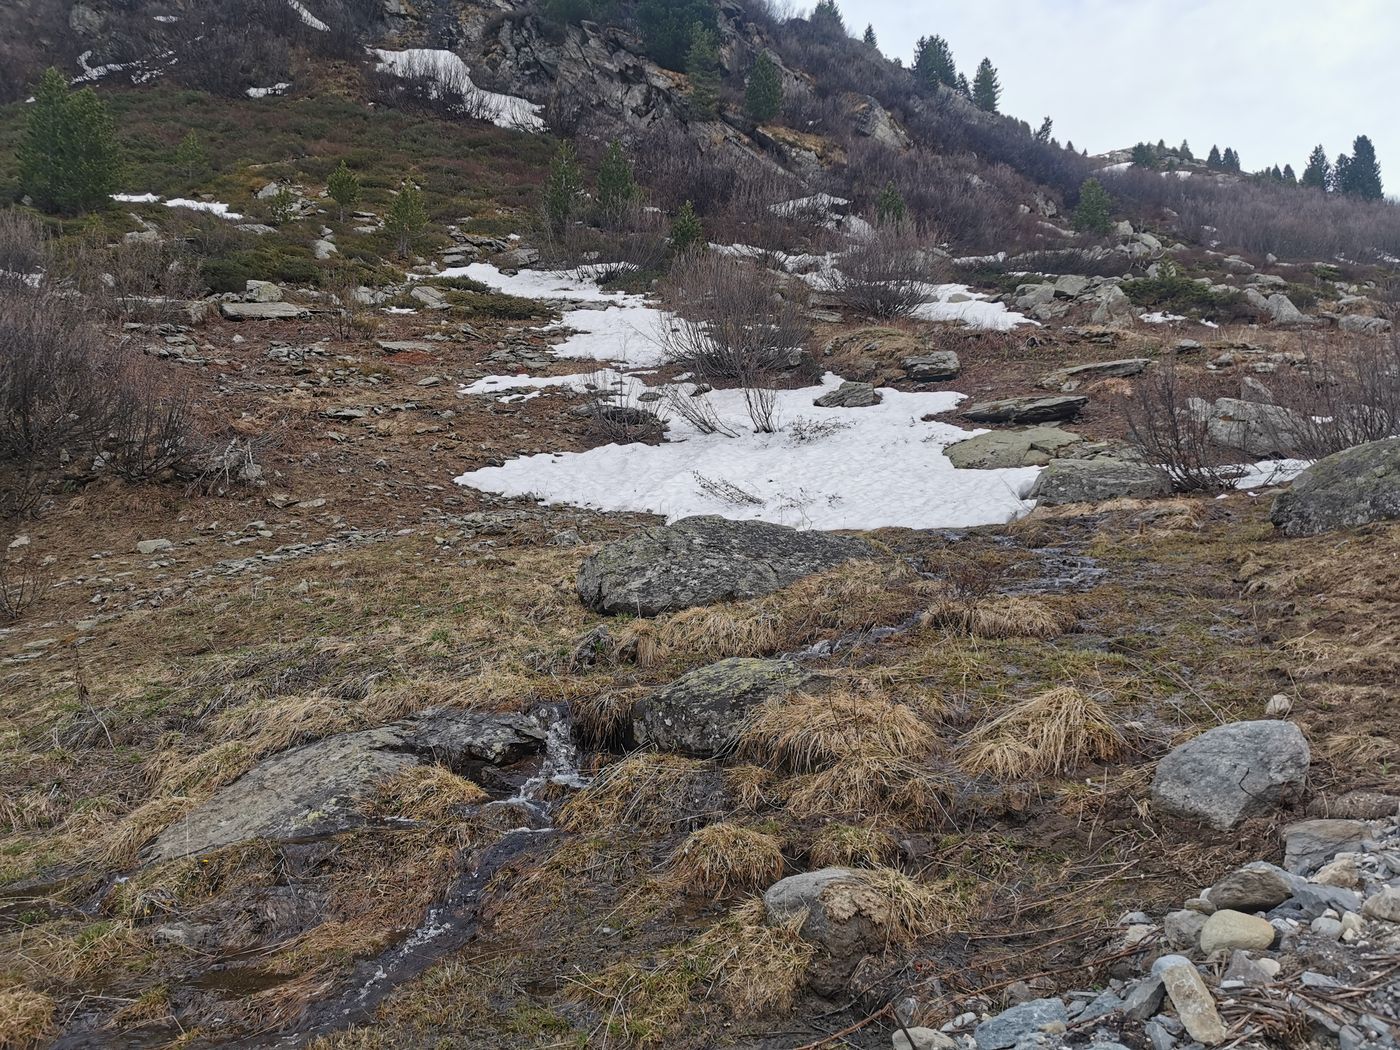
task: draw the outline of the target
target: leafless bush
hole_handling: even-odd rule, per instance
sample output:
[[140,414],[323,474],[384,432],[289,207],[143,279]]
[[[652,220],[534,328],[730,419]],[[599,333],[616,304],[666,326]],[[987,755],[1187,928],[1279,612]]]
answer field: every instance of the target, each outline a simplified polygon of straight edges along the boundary
[[931,300],[934,287],[944,282],[950,268],[946,259],[933,253],[910,228],[889,227],[854,245],[841,255],[833,268],[823,278],[823,288],[841,300],[847,308],[867,316],[888,319],[911,316],[918,308]]
[[666,356],[707,381],[735,382],[748,388],[770,380],[772,376],[791,367],[810,336],[811,328],[800,306],[783,293],[777,276],[742,261],[713,252],[698,252],[678,262],[664,288],[665,303],[675,315],[658,335]]
[[293,80],[293,44],[308,40],[314,33],[286,0],[231,0],[223,3],[196,5],[167,27],[161,46],[180,59],[169,66],[169,76],[184,86],[226,96],[241,96],[248,87],[261,87]]
[[16,284],[31,285],[37,282],[35,277],[47,268],[48,252],[47,238],[40,224],[31,217],[15,209],[0,210],[0,284]]
[[207,290],[196,258],[183,242],[148,239],[123,239],[109,246],[89,241],[78,248],[72,260],[72,272],[81,293],[106,317],[122,321],[160,323],[189,319],[186,309],[188,302],[202,297]]
[[654,274],[662,268],[669,252],[669,230],[662,215],[634,202],[611,230],[573,222],[557,232],[547,223],[541,226],[541,252],[545,266],[558,272],[607,284],[634,274]]
[[0,557],[0,619],[13,622],[21,618],[30,608],[44,597],[52,583],[52,573],[46,564],[25,558]]
[[1178,491],[1216,491],[1229,487],[1238,475],[1238,470],[1222,464],[1222,455],[1211,439],[1209,416],[1198,409],[1198,402],[1210,400],[1209,392],[1198,386],[1194,387],[1184,379],[1169,359],[1136,378],[1131,393],[1122,403],[1131,439],[1137,445],[1146,461],[1164,471]]
[[478,90],[464,67],[443,63],[435,57],[415,55],[398,62],[392,69],[384,68],[375,71],[374,84],[378,100],[397,108],[424,111],[444,118],[486,121],[495,116],[491,104],[484,93]]
[[256,436],[236,435],[203,441],[199,447],[191,450],[180,467],[180,474],[187,479],[189,490],[207,495],[224,495],[239,489],[263,486],[266,482],[262,462],[265,456],[281,442],[283,436],[275,430]]
[[1400,435],[1400,334],[1366,339],[1359,341],[1319,340],[1303,366],[1273,376],[1268,385],[1276,405],[1287,411],[1287,433],[1272,435],[1274,445],[1290,448],[1294,455],[1309,459],[1322,458],[1350,447]]
[[712,401],[706,396],[709,391],[675,384],[665,388],[665,401],[668,408],[702,434],[719,434],[726,437],[737,437],[737,432],[720,417]]

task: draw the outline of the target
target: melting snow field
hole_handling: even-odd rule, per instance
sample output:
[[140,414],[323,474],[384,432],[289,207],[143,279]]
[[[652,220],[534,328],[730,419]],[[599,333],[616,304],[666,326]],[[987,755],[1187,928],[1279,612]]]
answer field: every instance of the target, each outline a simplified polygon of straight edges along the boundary
[[169,208],[184,208],[200,211],[204,211],[229,220],[242,220],[244,216],[231,210],[230,206],[224,203],[200,201],[181,198],[174,198],[162,201],[160,197],[152,193],[144,194],[114,194],[111,199],[123,203],[141,204],[162,203]]
[[400,51],[376,49],[372,52],[377,58],[380,68],[400,77],[425,74],[433,77],[444,90],[463,93],[468,99],[468,107],[474,112],[479,110],[484,118],[501,127],[539,131],[545,128],[540,107],[523,99],[478,88],[471,79],[468,66],[459,56],[448,50],[420,49]]
[[[1006,522],[1032,509],[1024,497],[1039,469],[957,471],[942,452],[946,446],[974,434],[947,423],[923,422],[920,417],[948,411],[963,399],[956,392],[907,393],[885,388],[881,405],[856,409],[818,409],[812,401],[841,384],[840,377],[829,373],[819,386],[776,393],[778,434],[754,434],[741,390],[717,391],[704,395],[733,437],[704,433],[664,407],[659,412],[669,425],[665,444],[613,444],[581,453],[539,454],[461,475],[457,483],[484,491],[617,511],[649,511],[675,519],[697,514],[716,514],[735,519],[759,519],[810,528],[963,527]],[[613,390],[616,404],[636,405],[647,389],[641,377],[664,361],[657,334],[668,315],[639,297],[601,291],[591,281],[533,270],[506,275],[484,263],[444,271],[447,276],[466,276],[507,294],[579,304],[552,328],[570,333],[553,351],[560,358],[609,362],[619,367],[559,377],[489,376],[462,389],[464,395],[523,401],[549,390]],[[956,321],[998,327],[1001,304],[973,300],[939,305],[957,309]]]

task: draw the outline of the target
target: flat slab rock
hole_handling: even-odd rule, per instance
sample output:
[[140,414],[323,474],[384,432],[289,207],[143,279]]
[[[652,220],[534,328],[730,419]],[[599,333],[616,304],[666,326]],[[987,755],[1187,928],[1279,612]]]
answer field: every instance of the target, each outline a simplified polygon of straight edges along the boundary
[[584,604],[602,613],[650,616],[731,600],[744,600],[769,594],[806,577],[851,561],[875,557],[874,549],[863,540],[820,532],[803,531],[764,522],[730,520],[713,516],[690,518],[665,526],[650,529],[606,546],[583,562],[578,574],[577,591]]
[[280,320],[299,319],[309,316],[309,311],[295,304],[280,302],[228,302],[220,304],[220,312],[226,319],[238,321],[251,320]]
[[1038,426],[1014,431],[992,431],[949,445],[944,451],[953,466],[962,469],[1004,469],[1047,465],[1063,451],[1081,443],[1083,439],[1078,434],[1053,426]]
[[533,716],[515,714],[490,715],[466,711],[434,711],[380,728],[338,735],[274,755],[262,762],[159,835],[145,853],[145,861],[166,861],[257,839],[296,841],[338,833],[361,824],[360,806],[384,780],[409,768],[435,763],[458,769],[473,762],[502,764],[542,749],[547,730]]
[[975,404],[962,412],[961,416],[974,422],[1032,424],[1074,420],[1087,405],[1089,398],[1082,396],[1049,396],[1045,397],[1020,397]]
[[1072,392],[1084,384],[1107,378],[1118,378],[1134,376],[1143,372],[1153,363],[1147,357],[1090,363],[1057,370],[1043,376],[1038,384],[1042,389],[1067,393]]
[[1228,831],[1248,816],[1267,811],[1301,793],[1310,765],[1310,749],[1301,731],[1292,722],[1264,720],[1233,723],[1212,728],[1170,752],[1159,762],[1151,790],[1153,804],[1163,811]]
[[1082,502],[1097,502],[1121,498],[1144,498],[1165,495],[1171,491],[1170,482],[1160,471],[1146,464],[1109,458],[1086,460],[1056,459],[1040,474],[1028,495],[1044,507]]

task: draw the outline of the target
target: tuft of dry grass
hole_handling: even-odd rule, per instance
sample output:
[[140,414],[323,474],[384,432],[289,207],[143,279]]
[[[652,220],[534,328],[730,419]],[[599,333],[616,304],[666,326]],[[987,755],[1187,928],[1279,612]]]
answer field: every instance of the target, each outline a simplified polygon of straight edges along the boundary
[[632,710],[636,702],[649,691],[644,687],[634,687],[606,691],[574,700],[571,706],[574,727],[585,744],[596,747],[615,747],[623,738],[630,724]]
[[696,815],[696,803],[706,779],[715,776],[711,763],[660,753],[643,753],[630,756],[606,768],[587,788],[573,796],[560,811],[558,824],[568,830],[584,832],[621,825],[663,830]]
[[675,613],[663,619],[634,621],[620,632],[618,648],[643,669],[679,657],[710,661],[736,656],[760,656],[798,648],[830,635],[897,623],[918,609],[919,598],[911,586],[913,575],[905,565],[890,567],[870,562],[853,562],[802,580],[771,595],[749,601],[694,608]]
[[699,829],[688,836],[671,857],[666,880],[678,890],[694,889],[717,898],[736,892],[749,892],[768,886],[780,878],[785,867],[780,840],[772,835],[731,823],[721,822]]
[[810,853],[811,864],[816,867],[884,867],[892,863],[898,856],[898,845],[891,833],[877,826],[832,822],[824,825],[813,840]]
[[922,617],[925,626],[980,639],[1029,638],[1047,640],[1062,636],[1074,626],[1076,617],[1061,604],[1040,598],[994,595],[975,598],[953,596],[939,598],[929,605]]
[[125,870],[136,864],[141,849],[157,835],[189,812],[197,802],[193,798],[179,796],[152,799],[121,818],[106,836],[101,847],[102,862],[108,870]]
[[762,766],[747,764],[727,768],[724,772],[725,785],[735,802],[736,809],[742,811],[755,811],[774,802],[775,773]]
[[965,739],[961,765],[972,774],[1011,780],[1068,772],[1086,760],[1107,761],[1122,755],[1127,742],[1101,703],[1073,687],[1060,687],[1016,702],[999,715],[974,729]]
[[932,827],[950,817],[955,790],[949,778],[923,765],[879,752],[846,757],[822,772],[793,779],[787,799],[787,811],[800,819],[846,815],[858,818],[877,818],[898,815],[918,827]]
[[1400,745],[1389,739],[1362,731],[1353,731],[1334,734],[1324,739],[1322,748],[1328,759],[1337,765],[1355,768],[1375,767],[1400,758]]
[[711,971],[722,999],[737,1018],[748,1018],[769,1014],[785,1014],[792,1009],[816,948],[799,933],[807,915],[803,912],[780,924],[768,924],[761,898],[753,898],[736,907],[727,919],[701,936],[699,945],[715,955]]
[[380,786],[374,804],[375,814],[383,816],[393,816],[414,821],[435,822],[458,819],[460,815],[457,811],[464,808],[479,805],[489,800],[490,796],[480,785],[441,766],[429,764],[402,770]]
[[35,990],[21,987],[0,990],[0,1050],[34,1050],[47,1044],[56,1032],[54,1023],[56,1004],[52,998]]
[[925,758],[933,752],[939,740],[935,728],[910,707],[893,702],[880,693],[866,693],[840,688],[818,694],[801,694],[762,706],[741,735],[740,753],[772,767],[798,773],[818,771],[850,758],[874,755],[903,760]]

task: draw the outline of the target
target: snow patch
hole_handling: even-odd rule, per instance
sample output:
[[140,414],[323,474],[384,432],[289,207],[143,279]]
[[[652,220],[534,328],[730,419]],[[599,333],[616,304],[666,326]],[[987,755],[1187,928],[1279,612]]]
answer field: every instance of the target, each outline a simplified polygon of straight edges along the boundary
[[112,199],[122,203],[141,204],[162,203],[169,208],[184,208],[192,210],[208,212],[222,218],[230,220],[242,220],[245,216],[232,210],[227,203],[199,201],[182,198],[174,198],[162,201],[160,197],[152,193],[145,194],[113,194]]
[[283,82],[267,87],[251,87],[246,90],[246,95],[251,98],[258,99],[274,96],[280,96],[285,94],[294,86],[289,82]]
[[298,15],[305,24],[316,31],[323,32],[329,31],[329,26],[310,12],[299,0],[287,0],[288,4]]
[[523,99],[478,88],[471,79],[468,66],[459,56],[448,50],[419,48],[400,51],[377,49],[373,51],[381,69],[400,77],[427,74],[437,81],[439,91],[461,93],[467,100],[467,108],[500,127],[537,131],[545,129],[540,106]]

